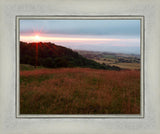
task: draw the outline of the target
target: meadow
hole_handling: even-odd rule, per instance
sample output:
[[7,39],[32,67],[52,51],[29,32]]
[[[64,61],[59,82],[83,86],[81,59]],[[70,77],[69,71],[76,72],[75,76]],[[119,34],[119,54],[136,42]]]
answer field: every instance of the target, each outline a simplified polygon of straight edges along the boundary
[[20,78],[20,114],[140,114],[140,71],[136,70],[123,70],[119,71],[111,70],[106,70],[76,67],[72,68],[56,68],[52,69],[44,68],[40,68],[34,69],[34,67],[30,65],[21,65]]

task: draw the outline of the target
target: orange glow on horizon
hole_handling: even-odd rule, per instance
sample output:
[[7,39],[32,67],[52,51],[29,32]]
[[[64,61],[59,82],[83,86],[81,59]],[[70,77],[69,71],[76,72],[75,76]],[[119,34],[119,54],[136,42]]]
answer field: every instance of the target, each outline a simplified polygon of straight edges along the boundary
[[41,36],[35,35],[37,36],[20,36],[20,40],[22,41],[31,42],[46,42],[61,41],[137,41],[137,39],[125,39],[109,38],[86,38],[78,37],[80,38],[74,37],[76,38],[68,37],[49,37]]

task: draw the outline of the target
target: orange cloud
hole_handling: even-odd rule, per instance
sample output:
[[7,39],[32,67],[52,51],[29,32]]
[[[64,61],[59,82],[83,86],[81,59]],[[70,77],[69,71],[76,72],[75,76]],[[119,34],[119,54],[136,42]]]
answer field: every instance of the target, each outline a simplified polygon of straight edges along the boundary
[[[74,38],[70,37],[51,37],[39,36],[38,35],[39,39],[38,41],[45,42],[50,42],[59,41],[57,42],[61,41],[59,42],[64,41],[69,41],[73,42],[86,41],[84,42],[91,41],[99,41],[97,42],[101,41],[105,41],[109,42],[110,40],[110,42],[115,41],[113,42],[117,41],[115,42],[120,41],[127,41],[136,42],[140,40],[136,39],[125,39],[109,38],[87,38],[77,37],[79,38],[75,37]],[[37,41],[37,37],[36,39],[37,36],[20,36],[20,40],[23,41],[28,42],[32,42]]]

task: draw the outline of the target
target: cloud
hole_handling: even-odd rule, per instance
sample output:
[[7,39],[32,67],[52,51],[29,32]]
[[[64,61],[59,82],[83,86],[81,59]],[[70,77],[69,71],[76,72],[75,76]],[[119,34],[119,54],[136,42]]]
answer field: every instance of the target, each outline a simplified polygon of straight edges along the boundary
[[20,20],[20,39],[23,41],[33,42],[35,35],[39,35],[41,39],[44,39],[41,41],[53,42],[57,44],[58,45],[62,45],[68,47],[72,49],[81,49],[86,50],[101,51],[105,51],[131,53],[135,53],[139,54],[140,52],[140,20]]
[[33,31],[42,32],[46,34],[59,34],[84,35],[112,35],[131,36],[140,36],[140,20],[21,20],[20,25],[20,31],[22,34],[33,33]]

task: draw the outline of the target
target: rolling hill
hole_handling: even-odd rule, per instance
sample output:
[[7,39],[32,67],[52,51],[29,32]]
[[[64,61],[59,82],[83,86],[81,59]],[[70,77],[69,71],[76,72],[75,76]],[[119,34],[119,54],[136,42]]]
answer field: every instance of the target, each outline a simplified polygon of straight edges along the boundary
[[68,48],[54,44],[55,43],[45,42],[37,42],[39,43],[31,42],[33,43],[20,42],[20,64],[26,64],[35,65],[36,57],[36,45],[38,45],[38,58],[37,65],[40,66],[51,68],[70,67],[86,67],[98,69],[116,70],[120,70],[120,68],[116,66],[112,66],[98,63],[95,61],[86,58],[74,51]]

